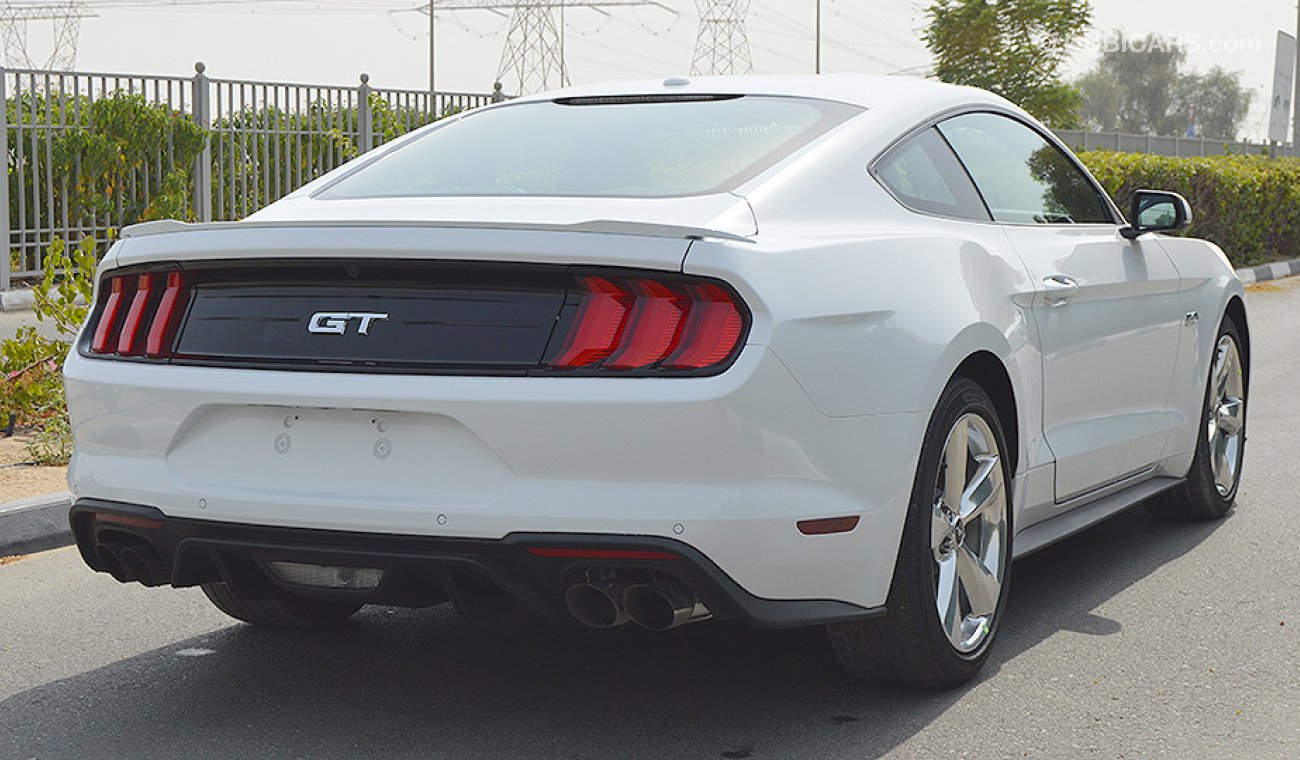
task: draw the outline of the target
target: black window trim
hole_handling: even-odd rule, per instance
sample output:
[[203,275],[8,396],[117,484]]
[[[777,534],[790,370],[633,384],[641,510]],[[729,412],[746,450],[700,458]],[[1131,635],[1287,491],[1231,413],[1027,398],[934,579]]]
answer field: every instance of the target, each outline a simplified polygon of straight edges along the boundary
[[[991,104],[971,104],[950,108],[933,115],[913,127],[894,140],[868,163],[868,172],[895,201],[912,213],[955,221],[1035,228],[1103,229],[1124,226],[1128,224],[1113,200],[1091,173],[1065,144],[1053,134],[1040,128],[1014,111]],[[934,128],[947,144],[947,138],[937,126],[954,117],[984,113],[1010,118],[1028,128],[1062,153],[1084,177],[1102,199],[1112,218],[1112,222],[1084,222],[1069,224],[1042,224],[1027,222],[1011,222],[994,220],[991,213],[988,221],[930,213],[914,209],[902,201],[878,175],[878,167],[894,150],[925,130]],[[960,158],[949,144],[949,149],[966,172],[987,210],[988,204],[977,184]]]

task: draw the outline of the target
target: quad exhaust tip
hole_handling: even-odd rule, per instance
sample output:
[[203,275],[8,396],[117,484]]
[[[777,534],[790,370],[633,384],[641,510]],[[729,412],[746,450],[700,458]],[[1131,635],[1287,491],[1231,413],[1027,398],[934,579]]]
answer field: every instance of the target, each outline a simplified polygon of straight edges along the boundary
[[134,579],[125,568],[119,552],[129,544],[121,541],[111,541],[98,544],[96,548],[96,557],[101,567],[116,580],[122,583],[128,583]]
[[675,581],[661,579],[650,583],[630,585],[626,588],[623,595],[623,606],[629,618],[642,627],[656,631],[665,631],[693,622],[705,619],[711,616],[708,610],[687,587]]
[[662,579],[644,583],[630,583],[621,579],[608,579],[583,581],[572,584],[565,590],[564,599],[569,613],[580,623],[593,629],[607,629],[622,625],[630,621],[649,630],[662,631],[709,618],[711,614],[690,589],[675,580]]
[[95,555],[101,568],[121,583],[138,582],[146,586],[158,586],[167,584],[170,580],[167,568],[154,550],[144,542],[123,540],[111,540],[96,544]]
[[618,580],[601,580],[575,583],[569,586],[564,595],[566,606],[571,615],[585,626],[597,629],[606,629],[625,624],[629,620],[622,601],[628,583]]

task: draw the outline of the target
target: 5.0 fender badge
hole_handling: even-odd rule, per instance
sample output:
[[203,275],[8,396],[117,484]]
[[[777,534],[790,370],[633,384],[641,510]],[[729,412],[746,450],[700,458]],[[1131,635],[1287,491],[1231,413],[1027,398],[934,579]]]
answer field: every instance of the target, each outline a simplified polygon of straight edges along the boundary
[[308,325],[308,331],[314,334],[325,334],[344,335],[350,322],[355,320],[359,322],[356,334],[367,335],[373,323],[379,321],[389,321],[389,315],[385,313],[339,312],[316,312],[310,319]]

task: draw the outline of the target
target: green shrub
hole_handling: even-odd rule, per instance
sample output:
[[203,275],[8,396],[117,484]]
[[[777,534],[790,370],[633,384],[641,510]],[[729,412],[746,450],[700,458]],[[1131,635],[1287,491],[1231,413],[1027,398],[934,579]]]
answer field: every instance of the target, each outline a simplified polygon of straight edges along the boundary
[[92,297],[96,267],[96,240],[87,237],[73,248],[56,239],[46,253],[47,269],[43,279],[34,286],[35,315],[39,321],[52,324],[59,337],[47,338],[30,325],[20,327],[15,337],[0,343],[0,371],[4,374],[0,388],[0,413],[15,415],[19,425],[33,429],[34,433],[28,445],[28,454],[40,464],[66,464],[72,449],[70,425],[67,416],[62,373],[63,363],[71,347],[70,342],[84,320]]
[[1140,154],[1093,151],[1078,155],[1126,213],[1134,189],[1154,189],[1178,192],[1189,200],[1196,220],[1188,234],[1218,243],[1236,267],[1250,266],[1276,260],[1300,257],[1300,159],[1274,159],[1252,155],[1230,155],[1190,158],[1175,158]]
[[[114,226],[165,218],[189,218],[190,168],[205,146],[208,135],[190,117],[163,104],[150,102],[143,95],[118,92],[93,100],[84,95],[52,89],[44,93],[27,91],[4,102],[8,115],[9,165],[7,175],[10,202],[8,210],[10,230],[40,231],[60,222],[70,228],[106,231]],[[12,272],[45,268],[39,256],[27,261],[20,251],[10,251]]]

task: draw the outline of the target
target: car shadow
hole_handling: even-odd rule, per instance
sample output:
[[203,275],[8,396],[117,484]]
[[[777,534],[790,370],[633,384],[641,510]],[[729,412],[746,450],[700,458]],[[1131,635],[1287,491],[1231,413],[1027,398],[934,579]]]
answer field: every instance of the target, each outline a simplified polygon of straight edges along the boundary
[[1099,636],[1117,634],[1121,624],[1095,613],[1101,604],[1197,546],[1223,523],[1162,523],[1135,509],[1015,564],[1003,632],[984,672],[973,685],[942,693],[866,686],[841,674],[819,629],[761,633],[721,621],[655,634],[631,626],[599,633],[535,621],[489,629],[463,623],[446,606],[429,610],[368,609],[343,629],[324,633],[278,632],[236,625],[14,695],[0,704],[0,755],[30,757],[399,757],[763,757],[878,756],[912,736],[1025,651],[1061,630]]

